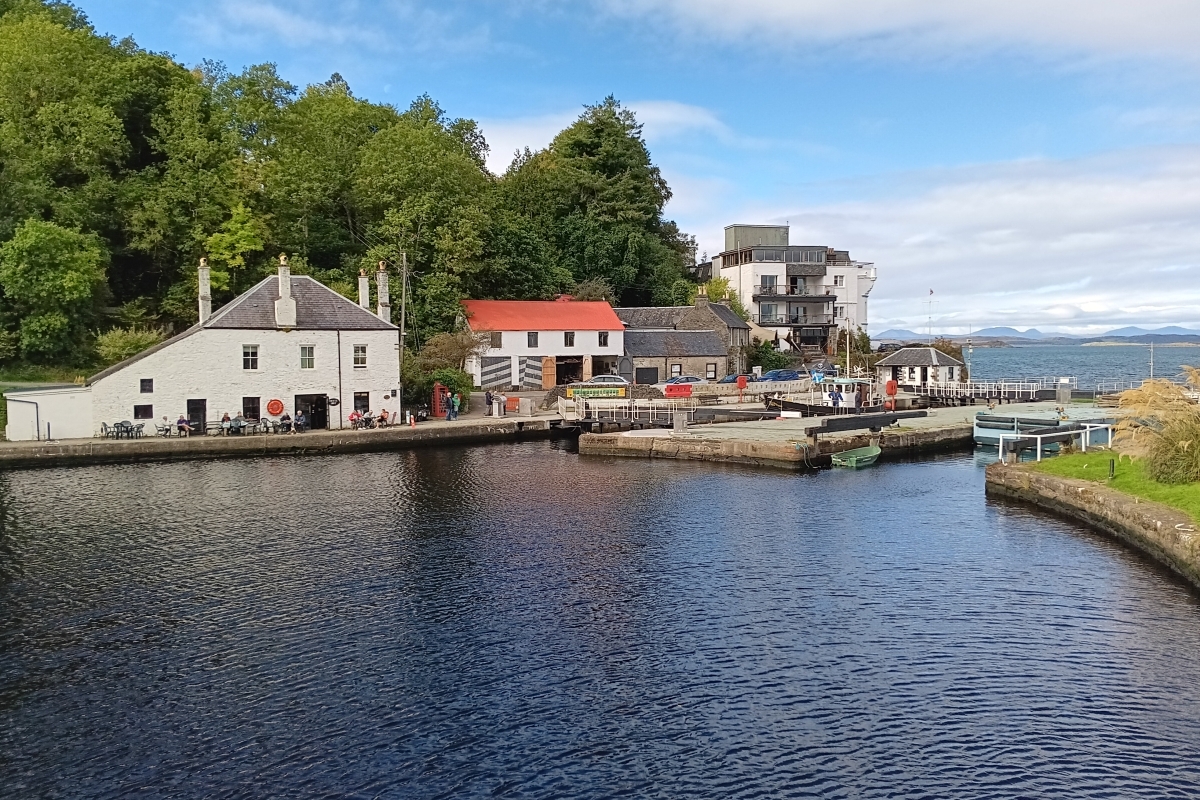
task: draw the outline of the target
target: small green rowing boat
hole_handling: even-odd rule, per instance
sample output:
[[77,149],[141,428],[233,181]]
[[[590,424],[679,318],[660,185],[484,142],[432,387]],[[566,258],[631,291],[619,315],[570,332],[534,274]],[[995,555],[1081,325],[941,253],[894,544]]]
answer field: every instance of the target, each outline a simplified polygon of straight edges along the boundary
[[831,456],[833,465],[838,467],[857,468],[869,466],[875,463],[881,452],[881,448],[874,445],[836,453]]

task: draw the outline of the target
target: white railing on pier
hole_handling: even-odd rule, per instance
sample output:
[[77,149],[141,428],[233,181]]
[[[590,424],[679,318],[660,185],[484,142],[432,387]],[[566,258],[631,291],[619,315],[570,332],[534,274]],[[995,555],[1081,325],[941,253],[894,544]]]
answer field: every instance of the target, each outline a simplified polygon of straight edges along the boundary
[[1040,391],[1050,388],[1037,381],[990,381],[988,382],[966,382],[939,384],[925,384],[916,389],[916,393],[933,398],[943,398],[952,399],[969,397],[974,398],[1020,399],[1025,398],[1035,401]]
[[635,422],[653,424],[672,425],[677,414],[684,414],[689,423],[693,423],[696,406],[694,402],[675,400],[651,400],[647,399],[631,400],[587,399],[582,401],[582,408],[576,419],[585,419],[597,422]]
[[1113,425],[1108,423],[1083,423],[1081,427],[1074,430],[1043,434],[1013,433],[1000,433],[998,440],[998,451],[1000,460],[1004,460],[1004,443],[1006,439],[1036,439],[1036,460],[1041,462],[1043,453],[1043,439],[1048,438],[1061,438],[1064,434],[1079,435],[1081,451],[1086,452],[1090,443],[1092,431],[1105,430],[1107,434],[1106,446],[1111,447],[1113,434]]

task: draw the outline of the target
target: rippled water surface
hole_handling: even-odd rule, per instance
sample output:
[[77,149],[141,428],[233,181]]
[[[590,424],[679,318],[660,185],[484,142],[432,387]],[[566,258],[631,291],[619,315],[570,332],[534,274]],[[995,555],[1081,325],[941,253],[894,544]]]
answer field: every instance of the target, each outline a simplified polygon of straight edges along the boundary
[[983,500],[982,472],[969,456],[805,476],[686,463],[586,459],[537,443],[484,448],[341,457],[48,470],[0,475],[0,795],[15,797],[1016,797],[1195,797],[1200,790],[1200,608],[1189,590],[1144,560],[1071,524]]

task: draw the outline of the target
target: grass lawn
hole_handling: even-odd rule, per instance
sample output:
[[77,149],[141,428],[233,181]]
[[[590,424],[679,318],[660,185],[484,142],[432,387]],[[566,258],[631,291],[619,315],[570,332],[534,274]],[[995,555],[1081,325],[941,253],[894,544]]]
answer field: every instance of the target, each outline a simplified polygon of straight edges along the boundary
[[1039,471],[1055,475],[1098,482],[1118,491],[1160,503],[1184,511],[1200,524],[1200,483],[1182,484],[1160,484],[1146,476],[1143,465],[1140,461],[1118,458],[1114,478],[1110,481],[1108,477],[1109,460],[1116,456],[1110,451],[1096,451],[1087,453],[1077,453],[1047,458],[1033,467]]

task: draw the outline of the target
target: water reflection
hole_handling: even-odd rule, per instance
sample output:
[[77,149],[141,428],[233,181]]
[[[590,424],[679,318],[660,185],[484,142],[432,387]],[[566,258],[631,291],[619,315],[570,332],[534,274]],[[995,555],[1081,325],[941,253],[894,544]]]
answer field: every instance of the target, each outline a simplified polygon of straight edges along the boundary
[[1193,595],[1167,575],[1101,537],[1014,506],[984,502],[976,455],[803,475],[685,463],[580,459],[561,446],[521,444],[374,455],[55,470],[0,475],[0,785],[16,796],[639,796],[1192,796],[1200,781],[1192,751],[1200,736],[1199,616]]

